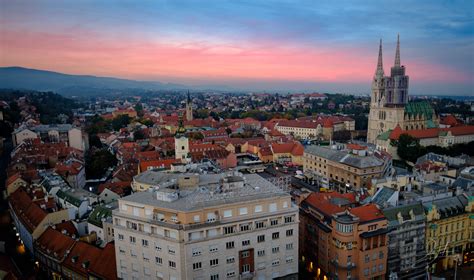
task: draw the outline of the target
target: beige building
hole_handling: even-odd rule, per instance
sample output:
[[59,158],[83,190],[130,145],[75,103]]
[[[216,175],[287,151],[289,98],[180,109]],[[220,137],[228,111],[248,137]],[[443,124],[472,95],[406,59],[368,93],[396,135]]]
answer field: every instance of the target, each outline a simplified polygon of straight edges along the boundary
[[391,168],[391,158],[387,155],[383,154],[378,151],[359,150],[358,147],[352,149],[339,147],[306,146],[303,158],[303,170],[307,173],[312,173],[323,178],[323,182],[327,182],[327,187],[343,192],[352,189],[368,188],[372,178],[379,178],[388,174]]
[[287,276],[289,280],[298,276],[298,208],[291,203],[291,196],[258,175],[252,174],[243,176],[239,173],[198,175],[186,173],[169,173],[157,178],[153,188],[148,191],[138,192],[119,200],[119,208],[113,212],[116,254],[117,276],[123,279],[265,279],[269,279]]

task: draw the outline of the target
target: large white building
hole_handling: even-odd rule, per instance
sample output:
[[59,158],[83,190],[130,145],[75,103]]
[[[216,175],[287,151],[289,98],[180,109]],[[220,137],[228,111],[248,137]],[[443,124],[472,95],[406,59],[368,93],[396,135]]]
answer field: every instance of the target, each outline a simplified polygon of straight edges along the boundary
[[155,187],[143,192],[138,192],[119,200],[119,208],[113,212],[116,254],[117,274],[122,279],[253,279],[270,279],[282,277],[286,279],[296,279],[298,271],[298,207],[291,202],[291,196],[257,174],[243,175],[239,173],[201,175],[186,173],[175,173],[174,176],[159,177]]
[[16,146],[28,139],[34,139],[39,138],[43,141],[48,142],[64,142],[69,146],[77,149],[83,151],[87,149],[87,141],[83,141],[85,137],[80,129],[75,127],[70,124],[57,124],[55,125],[43,125],[29,126],[23,125],[18,128],[12,133],[12,137],[13,143]]

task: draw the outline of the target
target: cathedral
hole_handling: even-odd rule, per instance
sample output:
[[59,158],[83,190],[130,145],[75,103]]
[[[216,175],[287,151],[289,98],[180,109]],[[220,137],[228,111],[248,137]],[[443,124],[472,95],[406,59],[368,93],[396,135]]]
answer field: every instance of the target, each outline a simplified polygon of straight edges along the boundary
[[400,41],[398,36],[394,65],[391,69],[390,76],[385,76],[383,67],[382,48],[382,40],[380,42],[377,66],[375,74],[372,81],[370,110],[368,124],[368,129],[367,142],[375,144],[377,137],[385,132],[395,129],[397,125],[404,130],[414,130],[438,127],[439,123],[439,118],[429,103],[425,101],[408,102],[408,96],[409,78],[405,72],[406,68],[400,63]]

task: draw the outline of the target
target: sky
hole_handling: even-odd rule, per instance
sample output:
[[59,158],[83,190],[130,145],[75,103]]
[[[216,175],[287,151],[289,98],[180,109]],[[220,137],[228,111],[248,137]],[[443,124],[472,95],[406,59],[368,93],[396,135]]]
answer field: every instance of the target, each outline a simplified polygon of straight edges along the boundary
[[82,74],[198,85],[222,85],[238,89],[264,91],[303,91],[369,93],[371,81],[376,67],[379,39],[383,40],[384,73],[389,74],[394,61],[397,33],[401,36],[401,61],[410,77],[410,94],[474,95],[474,1],[433,1],[429,0],[409,1],[257,1],[178,1],[98,1],[94,0],[66,1],[24,1],[0,0],[0,66],[19,66],[75,74]]

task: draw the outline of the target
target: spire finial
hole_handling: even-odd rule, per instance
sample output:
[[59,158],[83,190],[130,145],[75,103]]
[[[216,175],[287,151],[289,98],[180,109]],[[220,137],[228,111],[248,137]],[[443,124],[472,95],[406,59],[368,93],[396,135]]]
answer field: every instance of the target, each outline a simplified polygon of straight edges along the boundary
[[379,51],[378,58],[376,73],[376,76],[382,76],[384,75],[383,64],[382,47],[382,39],[380,39]]
[[397,40],[396,54],[395,59],[395,65],[393,66],[397,67],[400,67],[400,42],[399,35],[398,33]]
[[187,94],[187,99],[188,103],[189,103],[191,99],[190,98],[190,93],[188,89]]

